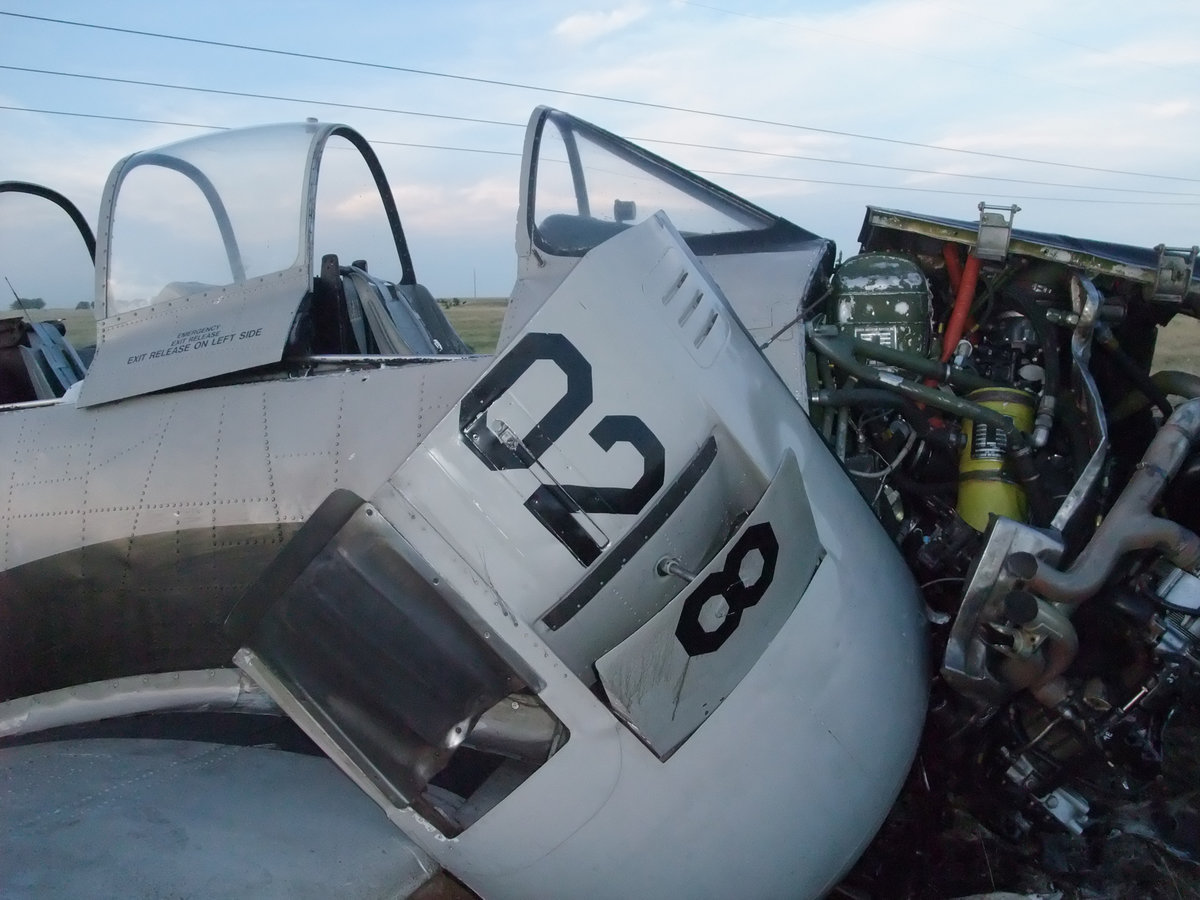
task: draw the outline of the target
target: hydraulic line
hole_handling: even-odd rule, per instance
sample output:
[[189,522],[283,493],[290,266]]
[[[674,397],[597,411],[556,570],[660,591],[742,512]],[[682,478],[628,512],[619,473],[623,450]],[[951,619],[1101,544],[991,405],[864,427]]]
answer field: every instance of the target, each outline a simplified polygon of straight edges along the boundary
[[[1200,376],[1187,372],[1172,370],[1165,370],[1154,373],[1150,378],[1152,384],[1165,396],[1176,396],[1188,399],[1200,398]],[[1108,417],[1111,423],[1118,422],[1139,411],[1151,402],[1147,395],[1139,391],[1133,391],[1115,405]]]
[[1153,381],[1149,374],[1142,370],[1132,358],[1123,350],[1112,331],[1106,324],[1097,322],[1094,333],[1100,348],[1107,353],[1131,384],[1136,388],[1157,407],[1164,417],[1169,417],[1174,410],[1167,397]]
[[964,332],[965,326],[973,300],[981,264],[979,258],[972,253],[968,255],[956,296],[955,302],[944,333],[941,361],[946,362],[950,360]]
[[[914,401],[975,422],[983,422],[1006,435],[1006,450],[1015,478],[1026,488],[1035,523],[1048,521],[1047,499],[1041,490],[1030,444],[1024,433],[1006,416],[981,405],[905,379],[865,364],[855,358],[855,352],[863,345],[876,349],[878,345],[838,336],[823,335],[817,329],[811,329],[807,337],[816,351],[832,360],[835,364],[868,385],[896,392]],[[938,364],[924,360],[936,369],[942,369]],[[885,347],[891,355],[898,352]],[[908,359],[910,354],[900,354]]]
[[906,351],[843,335],[838,339],[846,341],[855,357],[866,358],[934,379],[966,391],[1004,387],[973,373]]
[[942,247],[942,251],[950,287],[952,292],[957,295],[961,282],[963,271],[963,267],[958,251],[958,245],[951,242],[945,242]]
[[1033,445],[1039,449],[1045,446],[1048,441],[1055,414],[1056,400],[1060,381],[1059,348],[1057,333],[1046,317],[1044,310],[1021,291],[1013,291],[1013,298],[1032,326],[1042,349],[1044,376],[1041,401],[1036,414],[1033,435]]
[[958,447],[956,435],[945,428],[935,428],[931,423],[927,414],[913,401],[892,391],[879,388],[856,388],[825,389],[814,392],[810,395],[810,404],[815,407],[876,407],[900,410],[904,417],[918,437],[929,445],[957,451]]

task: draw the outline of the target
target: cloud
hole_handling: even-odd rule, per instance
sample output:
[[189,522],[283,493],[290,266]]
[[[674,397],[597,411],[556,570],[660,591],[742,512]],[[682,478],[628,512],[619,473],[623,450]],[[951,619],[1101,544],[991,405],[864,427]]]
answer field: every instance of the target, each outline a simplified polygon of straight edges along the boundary
[[588,42],[620,30],[641,19],[647,14],[648,10],[640,5],[632,4],[605,12],[588,12],[571,15],[557,24],[552,31],[557,36],[576,43]]
[[1178,118],[1185,115],[1193,110],[1193,105],[1189,100],[1169,100],[1151,105],[1147,108],[1147,113],[1151,116],[1158,118]]

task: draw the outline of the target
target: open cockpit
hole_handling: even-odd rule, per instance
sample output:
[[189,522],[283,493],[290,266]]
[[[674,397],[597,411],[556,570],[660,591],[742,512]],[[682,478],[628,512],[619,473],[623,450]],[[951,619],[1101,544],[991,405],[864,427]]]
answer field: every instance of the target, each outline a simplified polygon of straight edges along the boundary
[[364,138],[348,127],[311,121],[200,137],[129,156],[113,169],[102,196],[95,241],[85,232],[95,259],[93,301],[96,333],[95,357],[89,371],[66,337],[65,328],[14,319],[1,336],[6,389],[3,403],[54,400],[87,374],[77,396],[81,407],[221,380],[293,375],[298,368],[367,361],[390,365],[431,357],[471,354],[427,289],[416,280],[398,213],[378,159]]

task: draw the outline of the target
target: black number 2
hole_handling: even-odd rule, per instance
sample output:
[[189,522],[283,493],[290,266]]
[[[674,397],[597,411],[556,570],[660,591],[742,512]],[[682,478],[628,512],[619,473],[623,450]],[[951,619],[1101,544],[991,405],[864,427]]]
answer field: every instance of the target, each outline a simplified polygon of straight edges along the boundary
[[[528,469],[574,424],[593,401],[592,366],[564,335],[552,333],[527,333],[462,399],[459,412],[460,431],[467,446],[491,470]],[[665,455],[662,444],[641,419],[630,415],[607,415],[589,432],[592,439],[606,452],[619,442],[631,445],[643,459],[643,473],[632,487],[597,487],[582,485],[541,484],[525,502],[525,507],[586,567],[596,560],[603,549],[572,515],[576,512],[638,514],[664,483]],[[502,440],[488,427],[487,412],[536,361],[552,361],[568,379],[564,394],[524,437],[509,441]]]

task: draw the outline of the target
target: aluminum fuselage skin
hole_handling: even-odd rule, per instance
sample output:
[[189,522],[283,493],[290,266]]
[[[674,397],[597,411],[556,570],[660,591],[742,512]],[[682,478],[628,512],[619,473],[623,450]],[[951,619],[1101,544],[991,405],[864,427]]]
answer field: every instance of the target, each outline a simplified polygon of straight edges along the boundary
[[125,675],[229,665],[235,649],[221,627],[229,609],[323,498],[339,486],[371,493],[487,365],[482,358],[453,358],[407,366],[345,371],[151,395],[86,409],[69,402],[0,411],[0,452],[4,453],[0,599],[0,696],[4,699]]
[[[522,273],[496,357],[449,356],[385,364],[363,355],[342,365],[277,365],[314,268],[311,218],[301,223],[308,256],[288,270],[196,292],[153,309],[116,311],[103,326],[95,380],[56,403],[0,409],[1,485],[8,499],[0,516],[0,701],[107,679],[238,664],[262,676],[224,626],[229,615],[326,500],[344,491],[363,499],[362,514],[430,573],[431,595],[453,591],[466,628],[518,665],[525,684],[565,727],[566,741],[524,781],[456,835],[382,794],[361,760],[317,726],[285,684],[259,682],[384,810],[416,848],[487,898],[547,896],[632,897],[816,896],[828,891],[866,846],[894,801],[916,748],[926,702],[924,623],[916,587],[898,552],[805,416],[799,330],[760,350],[801,309],[833,247],[724,193],[719,203],[768,222],[780,245],[698,258],[662,212],[569,259],[545,256],[533,231],[532,135],[550,111],[538,110],[531,124],[517,241]],[[230,333],[228,373],[192,348],[166,354],[204,327]],[[710,190],[698,177],[674,173],[690,197]],[[308,196],[314,196],[320,144],[309,147]],[[345,128],[321,126],[313,142]],[[691,580],[665,573],[669,560]]]

